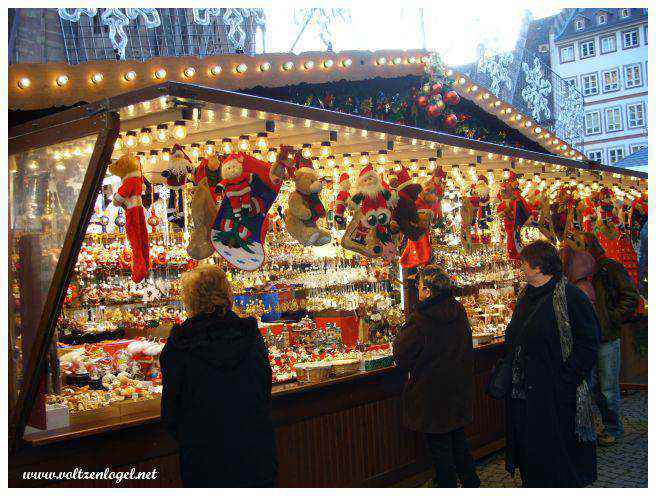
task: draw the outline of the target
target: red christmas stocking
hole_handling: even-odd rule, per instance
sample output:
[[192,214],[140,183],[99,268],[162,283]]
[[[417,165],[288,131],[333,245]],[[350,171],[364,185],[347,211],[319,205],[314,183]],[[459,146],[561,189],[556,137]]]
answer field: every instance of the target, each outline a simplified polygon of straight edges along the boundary
[[126,234],[132,250],[132,263],[131,278],[136,283],[142,281],[147,275],[150,262],[149,257],[149,241],[144,211],[143,206],[136,206],[126,210]]

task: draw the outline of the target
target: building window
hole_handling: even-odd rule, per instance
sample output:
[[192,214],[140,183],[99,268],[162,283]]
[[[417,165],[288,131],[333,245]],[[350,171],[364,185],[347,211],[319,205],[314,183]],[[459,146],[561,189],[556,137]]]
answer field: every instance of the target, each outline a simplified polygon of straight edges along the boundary
[[592,135],[601,133],[601,122],[600,113],[597,111],[593,112],[585,113],[585,123],[586,135]]
[[632,30],[628,31],[622,33],[623,41],[623,48],[628,49],[633,48],[639,46],[639,32],[637,28]]
[[579,46],[580,48],[580,57],[581,59],[595,56],[595,41],[593,38],[592,40],[582,41]]
[[645,126],[644,117],[644,108],[642,103],[636,103],[627,105],[627,126],[630,128],[636,128]]
[[606,131],[609,132],[619,131],[622,130],[622,115],[620,107],[613,107],[605,110],[606,124]]
[[627,89],[642,86],[641,67],[639,63],[625,66],[625,86]]
[[600,42],[601,40],[601,53],[604,54],[613,52],[617,51],[616,38],[615,34],[607,36],[601,37]]
[[538,47],[538,51],[541,53],[548,53],[549,51],[549,45],[547,44],[540,44]]
[[640,144],[634,144],[630,145],[630,154],[632,154],[640,150],[648,148],[647,147],[647,145],[643,143],[638,143]]
[[570,92],[570,89],[576,89],[578,88],[577,81],[577,77],[570,77],[572,78],[567,78],[563,79],[563,92],[565,96],[569,96]]
[[560,61],[561,63],[565,63],[570,62],[574,60],[574,46],[572,45],[567,45],[569,46],[560,47]]
[[616,68],[602,72],[602,89],[604,93],[620,90],[619,74],[619,70]]
[[576,31],[580,31],[584,29],[585,27],[585,20],[580,18],[575,21],[575,27]]
[[597,19],[597,24],[599,25],[603,25],[607,23],[607,18],[606,14],[598,14]]
[[613,148],[609,149],[609,162],[612,166],[613,165],[620,161],[624,156],[624,151],[623,147],[616,147],[618,148]]
[[620,9],[620,18],[628,18],[630,15],[630,9],[623,8],[625,9]]
[[592,150],[587,153],[588,159],[601,163],[603,159],[603,151],[601,150]]
[[581,78],[582,84],[582,88],[584,96],[590,96],[598,94],[598,90],[597,73],[592,73],[590,74],[582,75]]
[[645,25],[644,28],[644,35],[645,45],[648,45],[648,25]]

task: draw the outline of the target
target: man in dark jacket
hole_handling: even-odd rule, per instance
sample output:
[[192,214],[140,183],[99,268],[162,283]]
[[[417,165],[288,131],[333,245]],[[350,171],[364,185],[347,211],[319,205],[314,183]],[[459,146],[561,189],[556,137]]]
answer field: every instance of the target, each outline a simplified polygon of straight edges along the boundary
[[[223,272],[215,266],[205,266],[195,270],[201,273],[182,282],[186,309],[191,316],[183,324],[174,326],[160,357],[163,383],[162,406],[162,418],[165,425],[180,446],[180,465],[183,484],[187,487],[274,487],[277,471],[277,462],[275,436],[270,413],[271,389],[271,373],[266,346],[254,318],[242,319],[230,310],[231,297],[223,298],[216,294],[228,286]],[[198,305],[197,301],[188,301],[201,297],[212,303],[223,300],[227,305]],[[215,294],[203,295],[204,290]]]
[[419,285],[420,304],[395,339],[393,346],[394,358],[399,368],[410,373],[402,395],[403,424],[409,429],[424,433],[429,451],[435,465],[437,486],[442,487],[457,487],[458,478],[463,487],[476,487],[480,485],[463,427],[473,421],[473,353],[471,328],[464,308],[453,296],[453,282],[438,266],[430,265],[423,269]]
[[598,438],[601,445],[613,445],[623,432],[621,417],[620,368],[621,362],[620,333],[621,327],[635,312],[638,306],[640,297],[624,266],[615,260],[608,258],[598,239],[592,233],[586,233],[586,243],[589,251],[596,261],[596,269],[592,280],[596,296],[595,307],[601,327],[601,342],[598,353],[597,373],[592,375],[595,381],[596,401],[601,414],[604,426],[604,433]]

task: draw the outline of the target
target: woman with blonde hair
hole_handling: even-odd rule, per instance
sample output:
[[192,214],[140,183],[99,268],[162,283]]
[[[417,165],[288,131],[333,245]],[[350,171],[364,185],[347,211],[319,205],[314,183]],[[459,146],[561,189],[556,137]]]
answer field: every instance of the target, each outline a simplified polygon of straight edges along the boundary
[[160,357],[163,384],[162,403],[162,419],[167,429],[180,445],[180,465],[182,482],[187,487],[274,487],[277,471],[275,436],[270,414],[271,392],[271,370],[268,359],[268,351],[254,318],[239,318],[232,310],[232,293],[224,271],[214,265],[204,265],[182,276],[183,301],[189,316],[182,324],[174,326]]

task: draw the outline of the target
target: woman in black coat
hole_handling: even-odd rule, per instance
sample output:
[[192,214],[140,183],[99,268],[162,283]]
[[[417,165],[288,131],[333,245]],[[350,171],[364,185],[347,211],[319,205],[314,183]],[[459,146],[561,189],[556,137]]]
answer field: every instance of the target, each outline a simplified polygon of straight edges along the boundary
[[440,487],[457,487],[458,478],[463,487],[477,487],[481,484],[476,472],[463,427],[471,422],[473,415],[473,353],[471,328],[464,308],[453,296],[453,283],[446,273],[439,267],[431,265],[423,268],[419,283],[419,306],[396,336],[393,346],[394,358],[399,368],[410,373],[402,395],[403,424],[408,428],[425,434],[427,446],[435,467],[436,475],[436,485]]
[[166,427],[180,445],[180,465],[183,484],[187,487],[274,487],[277,469],[275,436],[270,414],[271,390],[271,371],[268,359],[268,352],[255,319],[238,317],[231,309],[232,297],[224,272],[214,265],[207,265],[186,274],[183,280],[183,298],[189,317],[184,323],[174,326],[160,357],[163,384],[162,403],[162,417]]
[[506,399],[506,468],[512,474],[519,467],[524,487],[584,487],[596,481],[596,447],[592,408],[592,398],[586,382],[595,363],[598,343],[598,324],[594,310],[587,296],[578,288],[566,282],[562,275],[562,264],[554,246],[544,241],[537,241],[525,247],[520,254],[521,264],[528,283],[519,298],[511,321],[506,332],[505,352],[512,357],[512,388]]

